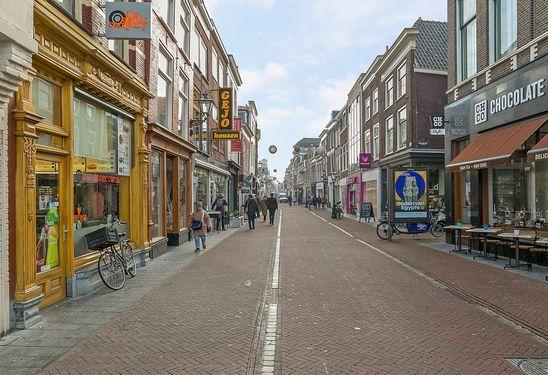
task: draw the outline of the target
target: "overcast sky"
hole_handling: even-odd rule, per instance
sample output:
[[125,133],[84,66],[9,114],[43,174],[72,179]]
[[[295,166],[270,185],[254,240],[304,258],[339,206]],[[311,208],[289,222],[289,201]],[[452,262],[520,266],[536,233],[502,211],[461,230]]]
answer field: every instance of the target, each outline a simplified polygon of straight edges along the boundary
[[[239,105],[245,104],[249,98],[256,102],[259,114],[258,122],[262,132],[259,154],[259,159],[266,157],[269,161],[270,172],[277,168],[276,176],[281,180],[291,157],[292,147],[302,137],[317,137],[329,120],[331,111],[340,109],[346,101],[348,92],[361,72],[365,71],[376,55],[381,53],[392,43],[403,28],[411,26],[418,17],[429,20],[446,20],[447,1],[442,0],[205,0],[209,11],[218,29],[228,52],[234,55],[244,82],[239,95]],[[268,147],[271,143],[279,147],[276,155],[268,154]]]

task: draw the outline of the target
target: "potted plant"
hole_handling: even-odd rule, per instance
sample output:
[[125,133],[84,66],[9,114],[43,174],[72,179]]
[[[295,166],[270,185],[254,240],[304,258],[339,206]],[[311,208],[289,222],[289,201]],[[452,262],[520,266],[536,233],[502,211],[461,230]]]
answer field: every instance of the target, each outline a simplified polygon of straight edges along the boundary
[[243,217],[240,212],[241,211],[236,210],[231,213],[231,217],[230,226],[233,228],[240,228],[243,224]]

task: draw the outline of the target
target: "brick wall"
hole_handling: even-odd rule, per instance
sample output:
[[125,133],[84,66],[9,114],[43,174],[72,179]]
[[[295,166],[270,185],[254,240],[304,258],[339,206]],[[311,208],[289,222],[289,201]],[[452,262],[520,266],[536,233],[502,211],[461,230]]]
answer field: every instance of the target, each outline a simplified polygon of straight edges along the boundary
[[447,77],[444,75],[417,73],[415,74],[416,92],[421,94],[416,96],[416,115],[414,127],[415,129],[415,136],[413,140],[414,147],[418,147],[418,141],[422,141],[426,140],[428,144],[427,148],[444,150],[444,136],[434,136],[430,135],[430,116],[443,116],[446,99],[445,93],[447,89]]

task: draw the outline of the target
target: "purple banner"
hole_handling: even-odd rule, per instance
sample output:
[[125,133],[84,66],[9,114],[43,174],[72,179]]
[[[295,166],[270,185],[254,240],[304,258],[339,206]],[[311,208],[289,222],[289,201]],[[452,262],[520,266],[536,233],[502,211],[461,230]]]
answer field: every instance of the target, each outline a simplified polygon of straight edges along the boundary
[[359,156],[359,167],[362,168],[370,168],[372,165],[373,158],[371,153],[360,153]]

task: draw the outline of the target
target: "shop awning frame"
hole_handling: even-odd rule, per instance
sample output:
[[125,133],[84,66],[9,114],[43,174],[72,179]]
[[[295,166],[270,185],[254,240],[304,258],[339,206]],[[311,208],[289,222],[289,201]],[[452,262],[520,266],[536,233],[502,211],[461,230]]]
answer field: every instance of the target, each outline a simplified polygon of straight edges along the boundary
[[506,163],[518,149],[532,135],[546,123],[548,116],[544,116],[538,118],[500,129],[488,132],[479,136],[446,166],[446,170],[452,172],[470,170],[484,169],[489,167]]
[[528,153],[528,161],[531,162],[537,162],[539,161],[548,160],[548,134],[546,134]]

